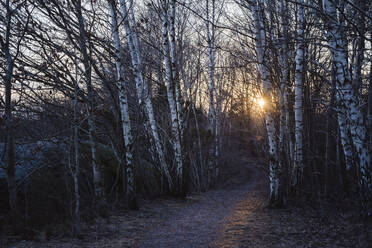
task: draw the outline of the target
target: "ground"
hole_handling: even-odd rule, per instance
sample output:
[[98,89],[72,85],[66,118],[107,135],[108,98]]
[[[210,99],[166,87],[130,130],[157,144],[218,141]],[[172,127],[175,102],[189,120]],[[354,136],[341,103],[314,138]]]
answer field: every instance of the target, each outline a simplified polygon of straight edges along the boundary
[[102,248],[106,247],[159,248],[191,248],[195,247],[208,248],[234,248],[243,247],[256,248],[303,247],[326,248],[341,247],[364,248],[372,247],[372,231],[361,224],[351,215],[342,213],[331,207],[315,208],[310,206],[289,207],[281,209],[271,209],[267,207],[267,197],[265,177],[259,166],[260,162],[255,158],[247,158],[242,155],[241,163],[230,172],[231,176],[219,188],[203,193],[195,193],[188,196],[186,200],[164,199],[143,202],[141,210],[115,214],[107,219],[98,219],[96,224],[83,227],[83,239],[73,239],[60,237],[48,238],[42,232],[38,241],[18,241],[3,247],[77,247]]

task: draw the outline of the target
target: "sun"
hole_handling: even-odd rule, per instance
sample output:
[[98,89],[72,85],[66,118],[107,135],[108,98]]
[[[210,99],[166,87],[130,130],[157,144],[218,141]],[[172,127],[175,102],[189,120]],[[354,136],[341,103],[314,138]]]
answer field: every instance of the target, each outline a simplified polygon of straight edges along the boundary
[[260,100],[259,98],[257,102],[261,109],[262,108],[263,108],[265,104],[265,102],[263,98],[260,98]]

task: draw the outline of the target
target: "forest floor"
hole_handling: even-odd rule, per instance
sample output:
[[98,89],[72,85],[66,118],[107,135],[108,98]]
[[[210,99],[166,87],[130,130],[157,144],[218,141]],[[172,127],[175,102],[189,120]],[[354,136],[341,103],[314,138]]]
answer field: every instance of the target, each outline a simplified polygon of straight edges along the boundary
[[240,165],[231,169],[229,179],[216,189],[203,193],[193,193],[184,200],[177,200],[169,198],[143,202],[140,211],[118,213],[107,219],[98,219],[95,225],[83,226],[83,239],[60,238],[48,238],[41,233],[39,241],[18,241],[3,247],[69,247],[97,247],[166,248],[233,248],[237,247],[257,248],[302,247],[327,248],[340,247],[365,248],[372,247],[372,230],[361,224],[353,216],[332,207],[314,208],[310,206],[293,206],[282,209],[271,209],[266,207],[267,201],[266,183],[257,158],[241,158]]

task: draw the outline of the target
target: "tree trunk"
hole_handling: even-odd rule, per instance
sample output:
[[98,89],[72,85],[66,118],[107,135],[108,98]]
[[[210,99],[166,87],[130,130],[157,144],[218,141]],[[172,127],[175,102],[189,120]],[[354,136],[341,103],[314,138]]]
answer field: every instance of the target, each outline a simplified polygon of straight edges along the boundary
[[74,188],[75,206],[74,210],[75,226],[74,235],[76,236],[80,235],[80,204],[79,181],[79,131],[78,108],[78,89],[79,91],[78,82],[78,63],[76,58],[75,60],[75,73],[74,88],[73,111],[73,146],[74,150],[73,154],[74,158],[74,169],[73,174]]
[[133,73],[134,73],[135,77],[137,93],[140,106],[142,105],[142,101],[144,100],[148,123],[150,127],[155,146],[162,170],[168,181],[169,190],[173,192],[173,181],[170,175],[161,144],[160,140],[157,126],[150,94],[148,87],[147,82],[145,82],[142,74],[142,60],[140,52],[139,43],[137,35],[135,30],[135,19],[133,9],[133,0],[130,0],[130,7],[128,12],[125,0],[120,0],[121,5],[124,18],[123,23],[127,36],[129,49],[131,57]]
[[168,10],[167,5],[165,0],[162,0],[162,35],[163,49],[164,65],[166,74],[166,78],[165,82],[167,91],[167,97],[171,115],[172,133],[172,142],[176,163],[177,185],[176,190],[178,195],[183,195],[183,180],[182,182],[183,174],[183,166],[181,144],[181,137],[175,97],[175,72],[174,64],[175,58],[170,59],[169,43],[168,32],[168,25],[169,27],[168,18]]
[[[114,39],[116,72],[117,85],[119,97],[119,102],[121,114],[122,129],[124,140],[125,149],[126,167],[126,175],[122,177],[127,179],[126,196],[127,207],[131,209],[138,209],[137,199],[136,201],[135,182],[133,155],[132,151],[133,143],[132,130],[129,113],[128,94],[125,85],[126,85],[124,72],[122,64],[123,59],[121,54],[122,50],[120,41],[116,10],[116,0],[109,0],[111,18],[112,30],[112,34]],[[123,168],[123,172],[125,175],[125,170]]]
[[298,41],[297,48],[296,60],[295,81],[295,104],[294,108],[295,114],[295,157],[292,178],[292,186],[295,186],[299,183],[301,183],[303,171],[303,69],[304,47],[304,15],[303,0],[300,0],[298,6],[297,17],[298,21],[297,36]]
[[9,1],[6,1],[6,22],[5,39],[5,43],[6,44],[2,43],[2,49],[5,55],[7,68],[6,67],[5,82],[5,136],[6,134],[5,140],[6,144],[4,145],[5,149],[5,160],[7,177],[8,189],[9,205],[11,221],[15,224],[17,224],[18,215],[17,196],[17,190],[15,172],[16,167],[15,162],[14,133],[14,127],[12,121],[12,83],[13,75],[14,61],[11,54],[10,47],[11,30],[12,12]]
[[[206,0],[206,16],[207,14],[206,23],[206,30],[208,47],[209,63],[208,67],[209,79],[208,90],[209,88],[209,109],[208,118],[209,124],[208,129],[212,138],[215,134],[216,129],[215,114],[215,84],[214,80],[215,72],[215,0],[211,0],[212,2],[212,13],[210,14],[209,0]],[[215,147],[215,139],[211,139],[211,142],[208,153],[208,186],[212,186],[214,179],[214,171],[216,166]]]
[[269,72],[265,64],[265,55],[264,53],[266,45],[265,29],[263,21],[263,17],[261,14],[264,2],[265,1],[261,0],[252,5],[252,10],[254,19],[256,42],[256,49],[262,83],[263,91],[263,97],[265,101],[265,118],[267,134],[268,138],[269,154],[269,176],[270,190],[269,201],[272,206],[279,206],[283,204],[283,200],[282,195],[280,191],[280,175],[281,171],[278,154],[277,148],[276,133],[275,124],[273,116],[272,89],[269,77]]
[[172,75],[174,83],[175,92],[175,96],[177,111],[177,118],[180,131],[181,135],[181,141],[182,143],[183,131],[183,125],[182,116],[183,108],[181,100],[182,100],[182,95],[180,87],[180,82],[178,74],[178,70],[176,60],[177,62],[176,43],[175,21],[176,11],[176,0],[171,0],[170,3],[170,22],[169,26],[170,30],[169,29],[170,37],[170,53],[171,61]]
[[365,214],[370,216],[372,213],[372,184],[370,159],[370,155],[368,151],[367,138],[367,132],[366,128],[363,124],[363,118],[361,110],[358,104],[358,96],[352,86],[352,82],[348,68],[347,51],[347,46],[344,39],[342,37],[343,33],[343,22],[339,19],[333,19],[336,17],[341,18],[341,15],[338,15],[335,2],[327,0],[323,0],[323,7],[329,16],[327,20],[328,28],[328,40],[333,58],[337,71],[337,99],[342,105],[342,111],[346,115],[341,115],[339,111],[339,120],[340,130],[345,124],[344,118],[350,119],[350,131],[352,142],[356,152],[356,158],[359,162],[360,180],[360,184],[362,195],[362,201]]
[[[280,91],[279,102],[280,106],[279,129],[279,154],[280,158],[279,160],[280,164],[280,168],[284,168],[285,161],[289,164],[291,164],[291,157],[286,155],[290,152],[288,143],[291,138],[289,132],[289,117],[287,122],[287,116],[289,116],[288,98],[288,78],[289,74],[288,55],[288,32],[287,7],[284,1],[285,0],[281,0],[280,4],[281,22],[281,36],[282,40],[280,58],[282,78],[281,79]],[[288,177],[285,181],[286,185],[286,188],[288,188]]]
[[104,197],[104,192],[102,178],[100,169],[96,161],[96,146],[94,137],[96,130],[94,118],[94,101],[93,88],[91,80],[91,71],[90,58],[88,53],[87,44],[88,40],[87,39],[86,31],[83,17],[82,13],[81,0],[77,0],[76,3],[76,17],[78,18],[79,28],[79,36],[80,50],[83,56],[84,71],[84,75],[87,89],[88,103],[87,113],[88,127],[88,131],[89,141],[91,153],[91,161],[93,172],[93,178],[94,190],[95,196],[100,198]]

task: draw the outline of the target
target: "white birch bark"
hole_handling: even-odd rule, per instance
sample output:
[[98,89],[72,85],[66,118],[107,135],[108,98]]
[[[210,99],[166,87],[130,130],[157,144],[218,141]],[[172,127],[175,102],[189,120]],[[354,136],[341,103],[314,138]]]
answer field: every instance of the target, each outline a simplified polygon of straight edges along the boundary
[[282,199],[279,193],[280,181],[280,165],[278,161],[278,156],[275,125],[272,110],[273,112],[272,93],[272,87],[269,78],[269,72],[265,64],[265,55],[264,53],[266,45],[265,29],[261,14],[262,8],[263,8],[264,0],[259,0],[259,2],[256,2],[251,6],[254,19],[255,32],[256,44],[256,49],[263,89],[263,97],[265,101],[265,118],[269,149],[269,172],[270,194],[269,199],[271,204],[281,204]]
[[295,119],[295,158],[293,170],[292,180],[292,186],[295,186],[300,181],[302,177],[303,167],[303,67],[304,45],[304,15],[303,0],[299,0],[297,15],[298,22],[297,35],[298,42],[297,47],[297,51],[295,61],[296,61],[295,78],[295,101],[294,105]]
[[360,180],[365,206],[365,210],[369,216],[372,214],[372,190],[371,167],[370,155],[368,151],[367,134],[366,128],[363,124],[363,118],[361,110],[358,104],[358,97],[352,85],[350,74],[348,70],[347,51],[347,45],[342,37],[343,25],[342,21],[338,18],[336,4],[334,1],[327,0],[323,0],[323,7],[328,15],[327,21],[328,27],[328,38],[331,51],[337,72],[337,79],[336,88],[338,101],[342,103],[343,112],[346,114],[342,115],[339,110],[338,117],[340,127],[340,131],[345,125],[344,117],[350,120],[350,132],[353,144],[355,148],[357,159],[359,162]]
[[215,57],[215,0],[211,0],[212,2],[212,10],[211,17],[212,15],[212,20],[210,20],[210,11],[209,0],[206,0],[206,16],[207,14],[206,23],[206,30],[208,47],[209,63],[208,67],[209,79],[209,86],[208,84],[209,92],[209,117],[210,129],[213,130],[213,125],[215,112],[214,103],[214,94],[215,90],[214,79]]
[[144,102],[147,116],[153,139],[154,139],[155,146],[162,170],[164,174],[168,181],[168,185],[171,192],[173,189],[173,181],[170,175],[161,144],[160,140],[152,103],[148,87],[147,82],[144,81],[142,69],[142,58],[140,52],[139,41],[135,29],[136,24],[135,19],[133,8],[133,0],[130,0],[130,5],[129,12],[126,5],[125,0],[120,0],[122,10],[122,14],[124,17],[123,23],[127,36],[129,49],[131,57],[132,65],[133,72],[135,76],[136,86],[139,102],[141,106],[143,100]]
[[129,113],[128,94],[126,90],[125,85],[126,85],[124,72],[122,64],[123,59],[121,55],[121,51],[122,49],[119,36],[119,32],[116,11],[116,0],[108,0],[110,8],[111,21],[112,27],[112,35],[113,35],[115,51],[116,55],[115,59],[117,78],[117,85],[119,96],[119,101],[121,113],[122,124],[122,128],[126,153],[125,154],[126,161],[127,183],[127,187],[126,198],[128,206],[135,208],[137,204],[136,202],[135,185],[135,180],[133,158],[132,149],[133,143],[132,130],[131,126]]
[[[214,80],[215,72],[215,0],[211,0],[212,2],[212,14],[210,11],[209,0],[206,0],[206,30],[208,49],[209,62],[208,66],[209,80],[208,86],[209,92],[209,114],[208,112],[209,129],[212,135],[216,135],[215,130],[216,132],[215,111],[215,101],[214,97],[215,91],[215,84]],[[211,185],[214,179],[214,172],[216,165],[215,166],[216,161],[215,152],[215,144],[212,144],[209,150],[208,163],[208,185]],[[211,142],[215,143],[215,139]]]
[[337,89],[337,102],[340,107],[337,108],[337,119],[340,132],[340,139],[345,159],[345,166],[348,171],[353,167],[354,161],[352,147],[352,141],[351,141],[349,133],[350,129],[350,125],[345,112],[344,111],[344,107],[341,106],[345,104],[344,103],[340,97],[338,90],[338,86]]
[[[176,172],[178,180],[177,187],[178,192],[182,194],[182,189],[183,165],[182,160],[181,141],[181,137],[175,97],[175,70],[174,65],[175,58],[170,59],[169,39],[168,28],[169,25],[168,20],[168,10],[166,0],[162,0],[162,35],[163,49],[164,65],[166,74],[166,78],[165,82],[167,91],[167,97],[171,115],[172,131],[172,136],[173,140],[172,142],[176,163]],[[173,57],[175,55],[172,51]]]
[[181,101],[182,97],[181,89],[180,86],[180,82],[177,71],[177,65],[176,60],[177,62],[176,43],[175,21],[176,11],[176,0],[171,0],[170,3],[170,21],[169,25],[170,31],[169,29],[170,39],[170,54],[171,60],[172,76],[174,81],[176,105],[177,109],[177,118],[182,140],[183,132],[183,126],[182,115],[183,109]]
[[[336,95],[338,106],[337,116],[339,129],[340,129],[340,138],[345,158],[346,169],[349,170],[352,168],[354,157],[353,159],[352,142],[349,136],[350,129],[350,125],[348,117],[348,113],[345,111],[347,107],[344,100],[341,95],[340,87],[340,83],[342,84],[340,80],[344,81],[343,76],[343,66],[335,60],[339,60],[338,55],[337,46],[337,39],[339,43],[342,40],[333,36],[333,32],[339,33],[337,22],[329,22],[329,26],[330,30],[328,32],[329,40],[329,44],[331,48],[332,55],[333,55],[336,68],[336,81],[337,79],[336,88]],[[330,14],[336,15],[336,9],[332,10],[330,1],[324,1],[323,4],[324,9]],[[333,16],[334,19],[337,16]]]

